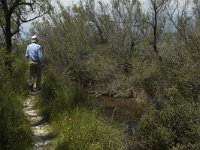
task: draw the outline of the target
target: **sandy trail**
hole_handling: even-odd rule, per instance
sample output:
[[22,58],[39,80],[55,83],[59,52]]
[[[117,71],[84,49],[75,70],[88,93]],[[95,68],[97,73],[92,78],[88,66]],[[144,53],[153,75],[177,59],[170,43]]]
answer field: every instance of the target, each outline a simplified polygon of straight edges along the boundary
[[35,94],[37,94],[38,93],[33,94],[33,92],[27,99],[24,103],[24,110],[25,114],[30,122],[32,127],[33,137],[33,150],[52,150],[51,145],[52,133],[51,135],[49,124],[47,124],[44,120],[43,116],[41,116],[35,106],[36,102]]

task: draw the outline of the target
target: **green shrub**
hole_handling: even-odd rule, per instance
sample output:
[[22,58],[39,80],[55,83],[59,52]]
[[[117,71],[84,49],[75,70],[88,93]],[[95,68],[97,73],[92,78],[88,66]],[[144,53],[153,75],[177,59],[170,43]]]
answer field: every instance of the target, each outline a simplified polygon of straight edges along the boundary
[[139,123],[138,131],[137,136],[140,141],[144,141],[146,149],[158,150],[163,149],[161,150],[178,149],[184,149],[184,150],[188,149],[192,150],[199,149],[200,143],[200,107],[198,102],[190,101],[184,99],[176,88],[172,87],[165,91],[165,98],[159,106],[159,107],[153,104],[150,105],[141,119]]
[[[27,84],[25,78],[26,80],[26,69],[25,65],[20,65],[23,64],[23,60],[14,60],[13,63],[13,71],[11,75],[9,71],[8,70],[4,65],[4,59],[1,59],[0,62],[0,140],[0,149],[5,150],[25,150],[30,148],[31,146],[31,141],[32,143],[31,137],[32,133],[30,125],[23,112],[23,108],[22,101],[23,100],[26,93],[25,88]],[[14,63],[17,62],[19,63]]]
[[145,73],[145,76],[143,75],[140,80],[142,86],[146,92],[149,96],[151,100],[157,101],[161,99],[162,99],[163,95],[164,95],[165,89],[170,88],[173,86],[177,88],[177,89],[180,93],[185,99],[197,101],[200,94],[199,93],[200,86],[199,73],[199,68],[197,65],[189,66],[192,64],[183,65],[185,66],[181,66],[178,64],[168,63],[164,63],[158,65],[154,68],[149,67],[151,71],[149,73]]

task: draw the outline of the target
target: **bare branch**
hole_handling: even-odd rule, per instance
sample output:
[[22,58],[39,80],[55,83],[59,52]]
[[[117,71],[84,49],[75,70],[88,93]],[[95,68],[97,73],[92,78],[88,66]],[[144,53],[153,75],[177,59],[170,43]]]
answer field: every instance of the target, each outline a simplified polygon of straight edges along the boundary
[[8,11],[9,16],[11,16],[14,11],[16,8],[17,7],[18,7],[21,0],[15,0],[15,1],[12,6]]
[[38,18],[43,17],[46,13],[47,12],[40,14],[30,19],[24,19],[20,18],[20,19],[22,23],[26,23],[34,20]]
[[42,0],[10,0],[8,4],[8,1],[6,0],[2,0],[2,8],[4,13],[3,18],[5,20],[5,24],[3,23],[2,25],[2,20],[0,25],[5,35],[6,44],[7,52],[10,53],[12,48],[12,37],[17,33],[20,31],[20,27],[22,23],[25,23],[36,19],[43,16],[47,13],[49,8],[45,6],[49,5],[48,0],[40,1]]

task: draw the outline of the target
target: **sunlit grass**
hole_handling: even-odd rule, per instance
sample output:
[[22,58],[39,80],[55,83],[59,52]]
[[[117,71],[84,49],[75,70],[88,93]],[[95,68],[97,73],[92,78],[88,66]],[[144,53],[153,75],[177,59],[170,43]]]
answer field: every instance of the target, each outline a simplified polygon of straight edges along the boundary
[[125,145],[123,140],[125,139],[125,138],[121,129],[115,125],[113,124],[108,120],[104,119],[97,114],[99,113],[83,108],[76,108],[73,113],[69,114],[64,114],[60,116],[56,119],[54,120],[53,125],[54,130],[57,132],[58,137],[56,141],[56,149],[59,150],[63,150],[67,149],[74,150],[99,150],[103,149],[108,150],[120,150],[125,149]]

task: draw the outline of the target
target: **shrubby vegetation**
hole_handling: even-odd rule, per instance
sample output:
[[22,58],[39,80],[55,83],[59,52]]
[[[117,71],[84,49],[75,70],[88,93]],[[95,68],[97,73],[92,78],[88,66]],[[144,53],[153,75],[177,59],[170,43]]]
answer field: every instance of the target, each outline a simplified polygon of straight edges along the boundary
[[54,148],[58,150],[62,150],[66,149],[75,150],[92,149],[90,150],[105,149],[114,150],[126,149],[126,139],[123,133],[123,130],[114,123],[106,119],[93,109],[92,104],[85,92],[68,84],[63,78],[56,73],[48,70],[48,72],[45,76],[45,82],[43,85],[42,90],[40,94],[39,101],[38,105],[39,105],[41,111],[51,123],[53,128],[53,131],[57,136],[54,142]]
[[[65,79],[73,83],[89,88],[95,91],[97,95],[104,94],[115,96],[133,97],[134,94],[120,94],[132,90],[135,92],[142,89],[147,98],[145,99],[146,107],[143,115],[138,125],[138,129],[136,133],[137,140],[142,143],[144,149],[198,149],[199,142],[199,91],[200,87],[199,72],[199,44],[199,1],[185,1],[184,5],[181,5],[180,1],[168,1],[161,0],[157,1],[151,0],[146,14],[142,9],[141,4],[137,1],[122,1],[112,0],[110,6],[100,2],[97,4],[93,1],[86,0],[77,5],[66,8],[60,5],[61,12],[57,13],[51,12],[48,19],[44,19],[42,23],[36,23],[31,33],[36,33],[42,38],[42,43],[47,50],[46,53],[48,63],[52,65],[56,72]],[[193,6],[193,10],[190,10],[191,6]],[[66,119],[71,118],[66,115]]]
[[154,104],[150,105],[143,116],[140,121],[137,135],[138,139],[145,142],[145,148],[155,150],[161,149],[166,150],[173,149],[171,150],[179,149],[184,150],[188,149],[192,150],[199,149],[199,139],[200,137],[199,132],[200,120],[199,115],[200,111],[199,107],[199,103],[192,100],[188,101],[183,98],[176,88],[171,88],[166,91],[167,98],[160,103],[159,107]]
[[25,150],[31,147],[32,140],[31,139],[32,132],[28,121],[25,116],[23,112],[23,100],[24,100],[27,93],[26,91],[27,85],[26,80],[27,82],[26,73],[27,66],[24,62],[23,59],[17,59],[14,57],[12,58],[13,62],[13,71],[11,74],[8,70],[5,65],[4,61],[5,55],[2,48],[0,50],[1,55],[0,56],[0,115],[0,149],[7,150],[11,150],[16,149]]
[[[65,8],[59,3],[60,12],[53,11],[49,12],[48,17],[43,18],[42,22],[36,22],[31,32],[36,34],[40,37],[44,50],[47,69],[46,75],[40,97],[41,100],[39,105],[43,114],[51,121],[58,136],[55,145],[57,149],[63,149],[63,147],[71,149],[117,149],[115,148],[124,149],[116,143],[123,143],[124,136],[119,128],[105,120],[96,112],[92,110],[87,94],[75,86],[83,87],[87,90],[98,95],[104,94],[111,96],[132,98],[142,101],[146,104],[145,110],[138,124],[138,128],[135,134],[136,140],[144,146],[140,149],[166,149],[179,150],[194,149],[199,149],[199,103],[200,81],[199,77],[200,69],[200,55],[199,51],[200,39],[199,29],[200,19],[200,1],[180,0],[173,1],[169,0],[148,0],[150,6],[144,11],[139,1],[111,0],[110,6],[102,2],[95,3],[95,0],[81,0],[79,4]],[[16,65],[14,72],[15,77],[7,75],[6,70],[2,69],[2,82],[1,86],[3,92],[9,95],[13,93],[15,98],[17,92],[22,92],[22,88],[17,88],[15,82],[21,85],[26,85],[22,82],[24,78],[17,71],[24,72],[24,70]],[[78,132],[81,134],[75,134],[79,128],[88,127]],[[76,118],[82,118],[78,122],[75,127]],[[81,139],[81,142],[77,144],[76,141]],[[95,140],[90,140],[92,135]],[[140,98],[145,96],[145,100]],[[87,121],[91,124],[87,126]],[[110,140],[106,140],[108,135]],[[136,97],[142,93],[142,96]],[[105,128],[101,129],[104,124]],[[83,137],[87,134],[87,138]]]
[[[200,122],[199,113],[199,87],[200,85],[197,79],[194,81],[196,76],[192,70],[194,68],[187,69],[187,71],[180,67],[180,68],[165,66],[164,68],[162,67],[156,75],[157,78],[151,76],[147,79],[152,82],[145,84],[145,87],[152,97],[150,102],[147,103],[147,107],[140,121],[139,120],[138,130],[136,135],[139,141],[145,142],[145,148],[154,150],[155,149],[199,149],[199,126]],[[154,90],[151,88],[154,87]]]
[[[199,99],[199,90],[200,88],[199,71],[200,73],[198,60],[193,57],[195,54],[195,57],[199,57],[199,54],[197,48],[189,43],[181,49],[188,49],[188,52],[187,58],[181,60],[177,60],[173,62],[163,63],[157,66],[155,70],[150,73],[149,75],[142,79],[142,83],[144,88],[150,97],[145,111],[139,123],[138,128],[136,135],[139,141],[141,141],[145,146],[140,149],[165,150],[183,150],[190,149],[192,150],[199,149],[199,127],[200,123],[199,112],[200,112],[199,107],[200,102]],[[190,49],[187,48],[190,44]]]

